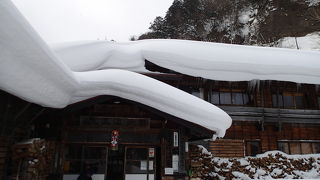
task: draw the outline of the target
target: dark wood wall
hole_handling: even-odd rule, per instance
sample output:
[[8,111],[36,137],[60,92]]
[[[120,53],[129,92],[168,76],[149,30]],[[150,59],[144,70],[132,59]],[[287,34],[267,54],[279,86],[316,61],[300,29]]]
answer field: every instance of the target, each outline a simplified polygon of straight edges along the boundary
[[233,122],[233,125],[228,129],[225,137],[221,140],[213,141],[209,143],[209,150],[217,156],[226,157],[242,157],[245,155],[251,155],[253,154],[248,154],[246,146],[248,142],[257,142],[260,147],[259,151],[262,153],[268,151],[277,150],[281,150],[278,144],[282,142],[297,143],[304,143],[308,145],[307,143],[320,144],[320,124],[297,124],[287,123],[283,124],[280,130],[278,125],[274,123],[268,123],[264,124],[264,128],[257,122]]

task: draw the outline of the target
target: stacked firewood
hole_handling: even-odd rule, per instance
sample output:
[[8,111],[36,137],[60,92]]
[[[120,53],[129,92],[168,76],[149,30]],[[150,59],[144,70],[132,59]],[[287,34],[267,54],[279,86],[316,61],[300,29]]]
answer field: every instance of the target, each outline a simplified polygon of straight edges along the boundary
[[[213,161],[212,163],[212,156],[209,154],[202,153],[201,149],[194,145],[190,145],[190,149],[191,167],[191,174],[192,178],[207,179],[207,177],[206,175],[211,173],[214,168],[217,164],[216,165]],[[218,179],[216,178],[211,178],[214,179]]]
[[299,156],[294,157],[286,155],[280,152],[273,152],[269,154],[258,157],[236,158],[220,158],[214,157],[209,153],[203,153],[202,149],[196,146],[194,146],[189,148],[192,151],[191,156],[191,162],[192,178],[198,178],[203,180],[224,179],[257,179],[264,178],[268,179],[272,178],[276,179],[283,178],[303,178],[303,173],[314,171],[314,174],[320,174],[320,156],[305,157]]
[[46,176],[49,174],[50,166],[50,161],[51,163],[54,156],[53,152],[54,153],[53,149],[54,143],[38,139],[32,139],[27,141],[15,144],[13,147],[13,159],[16,160],[17,164],[17,177],[22,176],[26,177],[27,180],[38,180],[45,179],[45,175]]

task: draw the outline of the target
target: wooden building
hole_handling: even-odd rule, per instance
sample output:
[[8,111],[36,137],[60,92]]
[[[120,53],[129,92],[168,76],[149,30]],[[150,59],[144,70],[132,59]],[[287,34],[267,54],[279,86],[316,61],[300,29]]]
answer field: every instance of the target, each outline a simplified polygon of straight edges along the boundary
[[[151,63],[147,63],[147,68],[151,71],[162,71],[163,73],[149,73],[144,75],[157,79],[194,95],[218,106],[227,112],[233,119],[233,125],[228,129],[224,138],[213,141],[198,141],[204,139],[211,139],[213,132],[194,124],[141,104],[114,96],[101,96],[71,105],[63,109],[56,109],[44,108],[24,101],[4,92],[1,93],[2,126],[2,134],[0,164],[2,177],[14,177],[21,172],[21,159],[15,157],[17,153],[14,144],[25,139],[40,138],[46,141],[51,152],[46,155],[44,162],[48,164],[48,169],[40,175],[53,179],[75,179],[85,168],[90,167],[94,175],[94,179],[108,179],[112,178],[123,179],[185,179],[188,175],[188,171],[190,167],[190,156],[188,149],[188,143],[202,143],[216,156],[225,157],[236,157],[251,156],[271,150],[278,150],[291,154],[320,153],[320,97],[319,90],[316,85],[274,81],[264,81],[236,82],[216,81],[184,75],[161,68]],[[112,143],[114,132],[118,133],[116,139],[116,143]],[[30,161],[30,157],[24,157],[24,161]]]
[[55,179],[72,180],[76,178],[89,167],[95,180],[110,179],[128,180],[141,179],[185,179],[190,166],[190,160],[188,146],[188,142],[201,139],[211,139],[214,132],[200,126],[172,116],[166,113],[135,102],[112,96],[101,96],[75,104],[63,109],[57,109],[45,108],[22,100],[5,92],[1,92],[1,115],[6,116],[1,122],[0,165],[1,179],[19,178],[21,180],[30,180]]
[[[112,179],[125,180],[160,180],[187,179],[190,169],[192,153],[189,152],[189,143],[204,143],[216,156],[229,157],[239,157],[278,149],[290,154],[319,153],[320,127],[320,96],[319,87],[311,83],[319,83],[319,53],[239,46],[222,44],[173,40],[154,40],[120,44],[105,42],[74,43],[55,49],[49,47],[33,29],[10,0],[2,0],[0,4],[1,17],[0,46],[0,179],[39,180],[47,179],[62,180],[76,179],[82,173],[92,174],[94,180]],[[231,122],[230,115],[233,119],[233,123],[224,138],[213,142],[202,140],[224,135]],[[252,79],[271,79],[310,83],[305,84],[277,81],[240,81]],[[218,105],[221,109],[217,108],[211,104]],[[141,74],[135,73],[138,69]],[[63,108],[56,109],[46,107]]]
[[288,154],[305,154],[320,153],[320,90],[318,85],[310,84],[299,84],[291,82],[277,81],[243,81],[239,82],[223,81],[217,81],[180,75],[176,75],[179,80],[172,84],[219,107],[228,113],[232,117],[233,121],[232,126],[228,129],[226,134],[223,139],[219,139],[212,141],[198,142],[203,145],[216,156],[223,157],[236,157],[253,156],[267,151],[278,150],[282,151]]

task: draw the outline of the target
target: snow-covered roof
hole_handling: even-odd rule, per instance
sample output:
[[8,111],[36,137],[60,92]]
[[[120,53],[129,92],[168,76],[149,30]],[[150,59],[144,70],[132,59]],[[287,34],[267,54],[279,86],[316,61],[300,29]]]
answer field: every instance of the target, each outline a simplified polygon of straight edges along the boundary
[[216,43],[203,42],[179,40],[145,40],[125,43],[105,42],[88,42],[70,43],[55,45],[53,47],[59,58],[67,64],[73,71],[83,71],[116,68],[125,69],[135,71],[146,71],[144,67],[144,61],[147,60],[162,67],[173,70],[180,73],[198,77],[202,77],[207,79],[229,81],[271,80],[288,81],[299,83],[320,84],[320,52],[316,51],[297,50],[289,49],[251,46],[235,45]]
[[[220,137],[224,136],[226,130],[231,124],[231,119],[229,115],[217,107],[207,102],[166,84],[138,73],[125,70],[115,69],[98,70],[100,66],[100,62],[106,57],[99,48],[89,48],[94,46],[87,46],[84,53],[78,52],[81,56],[71,53],[68,55],[71,59],[67,60],[67,55],[62,58],[52,51],[33,29],[12,3],[10,0],[0,0],[0,89],[1,89],[28,101],[49,107],[62,108],[70,104],[100,95],[113,95],[139,102],[188,121],[199,125],[216,132],[216,135]],[[120,47],[112,50],[110,61],[127,66],[130,61],[131,57],[138,57],[141,51],[137,50],[133,52]],[[72,71],[66,64],[70,66],[78,66],[82,68],[82,72]],[[150,46],[151,52],[143,50],[147,55],[157,54],[154,46]],[[171,58],[169,54],[159,52],[158,57]],[[134,63],[138,62],[137,67],[141,67],[143,62],[134,61]]]

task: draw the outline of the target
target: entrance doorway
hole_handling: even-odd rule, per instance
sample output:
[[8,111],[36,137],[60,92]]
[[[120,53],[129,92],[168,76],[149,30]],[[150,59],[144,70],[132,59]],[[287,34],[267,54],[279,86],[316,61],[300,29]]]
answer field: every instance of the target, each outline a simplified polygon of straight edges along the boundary
[[92,180],[155,180],[156,172],[156,148],[147,146],[129,146],[119,145],[118,150],[114,151],[109,148],[105,146],[98,146],[75,144],[70,144],[66,146],[63,168],[64,171],[63,180],[76,180],[80,174],[85,173],[89,170],[92,175]]
[[123,180],[124,178],[124,159],[125,149],[123,145],[119,145],[118,148],[118,150],[114,151],[109,148],[108,149],[107,163],[107,167],[106,180]]
[[125,161],[126,159],[125,174],[125,180],[155,180],[156,170],[156,149],[153,147],[126,147],[126,153],[125,151],[126,156]]
[[92,179],[95,180],[105,180],[106,165],[107,149],[106,147],[98,146],[92,146],[77,144],[69,144],[65,149],[64,156],[63,172],[64,170],[63,180],[76,180],[81,174],[85,174],[88,173],[92,174]]

